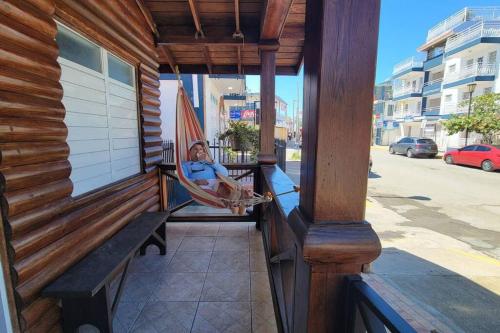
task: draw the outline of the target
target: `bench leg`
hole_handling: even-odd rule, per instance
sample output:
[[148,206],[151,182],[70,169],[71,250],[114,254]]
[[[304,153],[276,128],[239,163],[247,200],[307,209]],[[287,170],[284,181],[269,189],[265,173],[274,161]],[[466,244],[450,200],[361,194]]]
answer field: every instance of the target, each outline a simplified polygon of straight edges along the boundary
[[94,326],[99,329],[100,333],[111,333],[113,332],[111,311],[108,299],[107,291],[107,287],[103,287],[94,297],[88,298],[80,298],[62,299],[62,308],[63,330],[64,333],[75,333],[79,327],[85,324],[89,324]]
[[140,255],[142,256],[146,254],[146,250],[148,246],[152,244],[157,246],[159,248],[161,256],[162,255],[166,255],[166,224],[162,223],[158,228],[148,239],[141,247],[140,250]]

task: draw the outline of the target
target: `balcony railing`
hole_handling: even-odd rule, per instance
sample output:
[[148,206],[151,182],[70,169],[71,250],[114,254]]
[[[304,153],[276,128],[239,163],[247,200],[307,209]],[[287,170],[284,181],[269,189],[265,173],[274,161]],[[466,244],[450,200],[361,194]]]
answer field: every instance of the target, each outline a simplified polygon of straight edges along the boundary
[[422,112],[424,114],[436,114],[436,115],[440,113],[440,106],[435,106],[433,107],[428,107],[423,109]]
[[459,103],[445,103],[440,111],[440,114],[453,114],[466,113],[468,110],[468,104],[462,105],[460,101]]
[[429,60],[438,56],[444,53],[444,47],[438,47],[433,49],[429,51],[428,50],[427,56],[427,60]]
[[401,87],[394,88],[393,93],[393,98],[397,98],[397,97],[409,94],[421,93],[422,91],[422,86],[418,85],[417,86]]
[[449,73],[445,76],[444,83],[449,83],[454,82],[471,77],[480,76],[495,76],[497,68],[497,63],[475,63],[461,68],[457,71],[453,73]]
[[430,81],[424,83],[423,86],[424,87],[431,86],[437,84],[442,83],[443,79],[444,78],[440,78],[438,79],[437,79]]
[[402,119],[408,117],[414,117],[422,115],[420,110],[411,110],[413,111],[405,110],[398,109],[394,111],[394,118],[398,119]]
[[397,64],[393,67],[393,75],[403,72],[405,70],[412,68],[416,68],[423,67],[423,62],[421,58],[413,56],[404,60]]
[[487,37],[500,37],[500,22],[486,22],[482,21],[475,24],[452,37],[448,38],[445,48],[445,52],[449,52],[469,42],[480,38]]
[[466,21],[468,8],[465,8],[440,22],[430,29],[428,31],[427,37],[427,41],[428,41],[449,30],[453,28]]
[[491,20],[500,18],[500,7],[481,7],[467,8],[467,7],[440,22],[430,29],[429,30],[427,36],[427,42],[436,37],[447,31],[456,27],[466,21],[481,20]]

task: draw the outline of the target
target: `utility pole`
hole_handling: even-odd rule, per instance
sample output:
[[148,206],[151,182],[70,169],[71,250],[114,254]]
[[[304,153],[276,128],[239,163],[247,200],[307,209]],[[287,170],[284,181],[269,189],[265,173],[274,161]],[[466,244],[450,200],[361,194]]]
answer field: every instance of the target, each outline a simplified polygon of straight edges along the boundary
[[297,107],[296,118],[297,116],[296,123],[296,136],[295,140],[297,143],[297,139],[299,136],[299,130],[300,126],[299,121],[299,113],[300,107],[299,109],[300,103],[299,85],[299,81],[298,80],[296,81],[297,85]]

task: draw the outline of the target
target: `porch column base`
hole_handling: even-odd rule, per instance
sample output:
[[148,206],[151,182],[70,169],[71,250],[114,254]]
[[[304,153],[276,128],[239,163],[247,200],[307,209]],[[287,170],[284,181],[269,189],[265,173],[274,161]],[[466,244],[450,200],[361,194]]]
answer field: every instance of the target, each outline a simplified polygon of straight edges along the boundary
[[303,300],[295,300],[303,303],[302,310],[308,312],[297,316],[305,319],[304,327],[309,332],[344,332],[346,320],[345,296],[346,288],[345,276],[361,273],[363,266],[373,261],[380,255],[381,245],[378,237],[368,222],[329,222],[313,223],[302,214],[299,208],[295,208],[288,217],[288,223],[294,232],[297,246],[302,249],[298,253],[303,255],[297,258],[297,269],[302,272],[296,272],[297,276],[304,276],[300,287]]

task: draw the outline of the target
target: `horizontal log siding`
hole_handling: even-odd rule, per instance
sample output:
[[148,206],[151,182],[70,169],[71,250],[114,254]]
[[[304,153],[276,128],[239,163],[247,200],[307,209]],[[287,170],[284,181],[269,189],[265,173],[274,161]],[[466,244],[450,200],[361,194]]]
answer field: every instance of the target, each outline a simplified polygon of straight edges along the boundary
[[[17,310],[22,331],[39,333],[60,331],[60,310],[57,305],[57,300],[40,298],[40,291],[50,282],[128,223],[133,217],[142,212],[159,210],[159,185],[155,166],[161,159],[159,80],[157,56],[151,31],[134,0],[89,1],[63,0],[7,0],[0,2],[0,184],[2,212],[6,241]],[[68,160],[69,148],[66,142],[68,131],[64,123],[65,110],[62,101],[63,91],[60,82],[61,69],[57,61],[58,50],[55,38],[57,32],[57,19],[136,66],[139,85],[138,96],[141,124],[142,165],[145,173],[125,180],[81,197],[71,198],[72,184],[70,180],[71,166]]]

